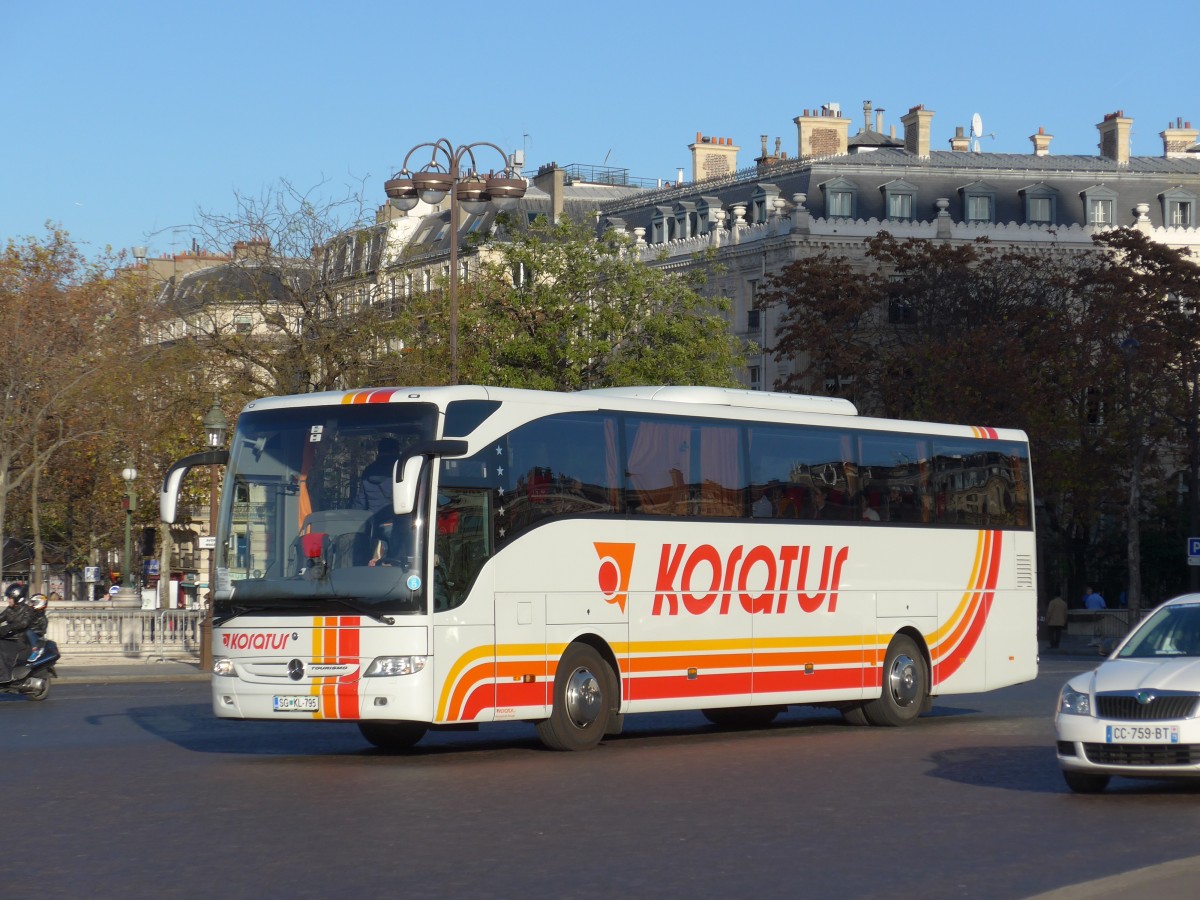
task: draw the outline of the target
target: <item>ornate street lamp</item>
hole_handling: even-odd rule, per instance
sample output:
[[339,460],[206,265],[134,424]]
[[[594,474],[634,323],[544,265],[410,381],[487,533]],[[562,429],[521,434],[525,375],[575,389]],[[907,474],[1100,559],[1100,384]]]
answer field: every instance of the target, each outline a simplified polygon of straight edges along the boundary
[[[217,546],[216,541],[219,492],[218,465],[210,464],[210,491],[209,536],[212,543],[209,560],[209,590],[203,613],[200,638],[201,671],[210,672],[212,668],[212,620],[217,580]],[[218,397],[214,396],[213,404],[204,417],[203,422],[207,446],[211,450],[219,449],[224,445],[227,431],[227,421],[220,406]]]
[[[419,200],[435,206],[450,194],[450,230],[449,315],[451,370],[451,384],[458,384],[458,206],[475,216],[487,211],[489,205],[501,210],[510,208],[525,194],[526,184],[513,167],[509,158],[497,145],[487,142],[477,142],[456,147],[444,138],[420,144],[408,151],[400,171],[384,182],[385,191],[394,207],[403,211],[413,210]],[[483,176],[477,170],[474,148],[489,147],[499,153],[505,164],[501,173],[489,172]],[[408,164],[413,154],[423,148],[431,148],[431,161],[415,173],[409,173]],[[464,160],[469,160],[465,173],[462,165]]]
[[131,464],[123,468],[120,473],[122,479],[125,483],[126,493],[122,503],[125,513],[124,552],[122,563],[122,580],[121,591],[126,597],[137,596],[133,585],[132,570],[132,544],[131,533],[132,515],[136,511],[137,497],[134,487],[138,473],[136,468]]

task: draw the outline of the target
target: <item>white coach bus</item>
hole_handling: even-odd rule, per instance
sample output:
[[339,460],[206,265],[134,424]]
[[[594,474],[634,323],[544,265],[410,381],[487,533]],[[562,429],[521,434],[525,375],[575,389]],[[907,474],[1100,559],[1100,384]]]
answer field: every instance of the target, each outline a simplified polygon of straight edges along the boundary
[[618,732],[626,713],[696,709],[718,724],[766,724],[788,705],[833,706],[855,724],[904,725],[928,709],[934,695],[978,692],[1034,679],[1037,669],[1034,524],[1028,441],[1020,431],[864,418],[845,400],[701,387],[644,387],[557,393],[462,386],[336,392],[256,400],[242,411],[230,447],[176,462],[163,482],[162,518],[174,522],[180,481],[191,466],[227,462],[217,533],[212,685],[214,713],[223,718],[355,721],[368,742],[393,750],[412,746],[431,728],[473,728],[490,721],[528,720],[548,747],[581,751]]

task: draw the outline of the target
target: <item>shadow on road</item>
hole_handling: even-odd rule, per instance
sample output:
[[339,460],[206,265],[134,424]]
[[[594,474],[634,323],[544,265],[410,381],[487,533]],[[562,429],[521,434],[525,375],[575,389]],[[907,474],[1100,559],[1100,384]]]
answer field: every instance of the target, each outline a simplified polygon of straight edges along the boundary
[[[353,722],[283,720],[247,721],[217,719],[207,703],[181,704],[132,707],[127,714],[129,720],[145,732],[194,753],[231,754],[277,758],[324,756],[383,757],[394,755],[368,745]],[[844,730],[861,731],[860,727],[847,725],[836,710],[796,707],[781,715],[773,724],[759,728],[722,727],[711,724],[698,712],[645,714],[627,717],[623,734],[605,739],[607,745],[653,744],[685,738],[702,743]],[[531,723],[525,722],[484,723],[478,730],[453,729],[431,730],[417,746],[402,754],[407,757],[417,758],[500,750],[544,752]],[[106,716],[87,716],[86,723],[99,726]],[[938,715],[953,716],[953,711],[941,711]]]
[[997,746],[965,747],[936,752],[929,757],[936,767],[927,774],[933,777],[970,785],[1038,793],[1061,793],[1067,790],[1059,772],[1053,746],[1038,745],[1034,746]]

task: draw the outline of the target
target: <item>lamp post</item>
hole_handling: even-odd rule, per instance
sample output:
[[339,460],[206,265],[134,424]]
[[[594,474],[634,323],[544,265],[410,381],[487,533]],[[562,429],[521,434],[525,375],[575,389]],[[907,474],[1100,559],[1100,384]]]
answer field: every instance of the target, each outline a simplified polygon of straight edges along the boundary
[[131,463],[121,470],[120,475],[125,484],[126,493],[122,503],[125,513],[124,550],[122,562],[122,583],[117,600],[124,602],[136,601],[140,606],[140,597],[133,585],[132,566],[132,539],[131,534],[132,516],[136,509],[137,496],[134,487],[138,473],[136,468]]
[[[219,492],[218,465],[212,464],[210,468],[210,491],[209,534],[212,544],[210,549],[209,582],[208,598],[203,611],[200,639],[201,672],[210,672],[212,668],[212,619],[217,579],[217,546],[216,541]],[[203,419],[207,447],[212,450],[222,447],[225,441],[227,422],[219,403],[219,399],[214,396],[213,404]]]
[[[487,142],[476,142],[456,147],[444,137],[436,141],[419,144],[411,149],[405,157],[401,170],[384,183],[385,191],[393,206],[403,211],[413,210],[419,200],[436,206],[449,194],[450,206],[449,336],[451,364],[451,384],[458,384],[458,206],[475,216],[486,212],[490,204],[499,209],[511,208],[526,192],[525,182],[514,169],[509,158],[497,145]],[[491,171],[485,176],[477,171],[474,149],[488,147],[496,151],[504,161],[504,167],[499,174]],[[431,161],[414,174],[407,171],[410,157],[423,148],[431,148]],[[463,171],[463,161],[468,160],[467,169]]]

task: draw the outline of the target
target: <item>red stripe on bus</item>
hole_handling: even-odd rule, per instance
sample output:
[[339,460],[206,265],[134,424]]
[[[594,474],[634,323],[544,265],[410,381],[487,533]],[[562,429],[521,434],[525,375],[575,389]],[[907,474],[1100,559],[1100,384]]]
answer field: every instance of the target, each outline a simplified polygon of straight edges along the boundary
[[702,675],[694,679],[689,679],[684,675],[639,677],[631,680],[630,691],[632,700],[691,699],[709,696],[718,697],[739,694],[751,694],[753,676],[748,672]]
[[753,692],[756,698],[768,693],[794,693],[808,691],[851,689],[860,689],[863,685],[865,677],[863,669],[818,669],[809,674],[798,670],[755,672],[753,680]]

